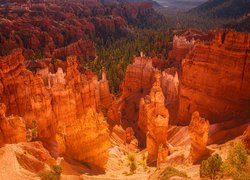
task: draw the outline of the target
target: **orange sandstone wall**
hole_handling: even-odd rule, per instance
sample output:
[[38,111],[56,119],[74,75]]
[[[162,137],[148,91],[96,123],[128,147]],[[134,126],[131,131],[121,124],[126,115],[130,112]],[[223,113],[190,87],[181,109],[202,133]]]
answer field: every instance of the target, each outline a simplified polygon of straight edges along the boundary
[[250,46],[250,35],[245,33],[239,33],[226,30],[217,30],[213,40],[209,43],[196,43],[194,48],[186,57],[182,62],[179,97],[179,101],[178,122],[181,124],[188,124],[191,118],[191,114],[195,111],[199,111],[202,117],[209,119],[211,123],[227,120],[233,117],[250,117],[250,54],[249,50]]

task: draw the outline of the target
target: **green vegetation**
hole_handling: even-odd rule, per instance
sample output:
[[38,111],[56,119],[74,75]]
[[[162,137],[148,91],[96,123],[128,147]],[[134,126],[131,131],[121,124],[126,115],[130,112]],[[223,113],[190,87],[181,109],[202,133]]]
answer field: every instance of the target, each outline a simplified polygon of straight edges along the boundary
[[37,130],[37,122],[36,120],[32,120],[31,124],[26,126],[26,132],[27,130],[26,137],[27,141],[29,142],[36,139],[38,135]]
[[165,29],[173,29],[178,30],[182,29],[195,28],[200,29],[204,31],[208,31],[208,30],[220,27],[225,24],[229,22],[230,20],[222,18],[221,19],[217,18],[214,18],[205,16],[201,16],[197,14],[191,13],[182,12],[176,11],[171,11],[161,10],[160,12],[164,15],[167,20],[167,22],[164,26]]
[[109,82],[110,89],[112,93],[118,93],[120,84],[123,79],[124,74],[128,65],[131,64],[134,56],[139,56],[141,50],[146,55],[150,57],[158,56],[163,59],[166,59],[170,46],[170,42],[172,38],[168,33],[152,30],[141,30],[137,29],[135,38],[121,38],[119,39],[111,38],[105,41],[103,39],[99,38],[94,39],[97,45],[97,52],[98,58],[92,61],[82,61],[82,64],[88,69],[96,73],[101,79],[101,70],[103,66],[107,71],[107,78]]
[[135,156],[131,154],[128,154],[127,159],[128,157],[129,164],[128,164],[130,168],[130,174],[134,174],[136,172],[137,166],[135,160]]
[[250,167],[250,163],[248,157],[247,151],[242,143],[237,143],[230,151],[228,157],[223,165],[223,170],[225,174],[230,176],[234,178],[236,180],[246,180],[250,179],[250,173],[249,171]]
[[52,168],[55,173],[60,176],[62,172],[62,167],[58,165],[54,165]]
[[147,158],[145,154],[143,154],[142,157],[141,162],[140,160],[139,165],[141,165],[143,167],[144,171],[147,171],[148,169],[147,162]]
[[202,161],[202,163],[200,167],[200,176],[203,177],[208,177],[213,180],[214,179],[216,178],[216,174],[221,170],[222,162],[222,158],[217,154],[211,156],[206,160]]
[[38,173],[39,177],[43,180],[59,180],[62,172],[62,167],[58,165],[54,165],[52,168],[52,171],[45,171]]
[[186,173],[178,170],[175,168],[170,166],[166,168],[161,174],[161,180],[167,180],[174,176],[178,176],[181,177],[186,178],[188,177]]
[[203,177],[208,177],[211,179],[222,178],[219,176],[231,177],[235,180],[246,180],[250,179],[250,171],[249,173],[250,165],[250,160],[248,156],[247,151],[242,143],[237,143],[230,149],[229,154],[225,162],[222,162],[222,161],[221,157],[217,154],[211,156],[206,160],[202,161],[202,163],[200,167],[200,176]]

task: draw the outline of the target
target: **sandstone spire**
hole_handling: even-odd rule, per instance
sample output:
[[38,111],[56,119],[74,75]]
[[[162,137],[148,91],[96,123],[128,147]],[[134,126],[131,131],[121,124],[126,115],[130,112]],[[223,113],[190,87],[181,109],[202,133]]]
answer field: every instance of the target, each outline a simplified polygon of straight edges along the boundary
[[[162,149],[166,149],[167,133],[168,128],[169,114],[167,109],[164,104],[164,97],[160,84],[160,79],[161,75],[159,71],[155,71],[155,81],[149,95],[144,98],[142,98],[140,102],[138,126],[139,126],[142,132],[142,134],[146,135],[146,145],[148,153],[148,158],[149,162],[152,162],[156,160],[158,156],[161,157],[161,162],[165,159],[162,155],[162,154],[166,154],[166,150]],[[161,155],[157,154],[161,153]],[[160,147],[160,152],[159,150]]]
[[201,118],[198,111],[196,111],[192,114],[192,118],[189,127],[189,134],[191,142],[191,144],[190,155],[193,163],[197,162],[201,158],[205,155],[206,155],[208,151],[207,150],[206,148],[208,139],[209,121],[203,118]]

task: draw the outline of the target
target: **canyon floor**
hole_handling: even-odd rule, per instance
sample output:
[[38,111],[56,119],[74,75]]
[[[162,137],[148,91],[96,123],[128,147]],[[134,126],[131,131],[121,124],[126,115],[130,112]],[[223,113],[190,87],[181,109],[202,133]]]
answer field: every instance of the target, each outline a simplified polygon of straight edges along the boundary
[[[130,180],[138,180],[136,179],[147,180],[166,179],[168,178],[163,178],[162,174],[167,167],[172,166],[178,170],[186,173],[187,177],[174,176],[168,179],[174,180],[179,179],[200,179],[200,165],[193,165],[187,162],[182,164],[179,161],[178,157],[188,157],[189,153],[190,146],[181,147],[175,147],[174,152],[170,155],[168,159],[172,163],[166,163],[157,168],[155,167],[146,166],[146,169],[142,164],[142,155],[145,151],[134,152],[132,153],[134,156],[138,165],[138,168],[134,174],[130,174],[128,156],[129,152],[121,150],[124,148],[117,146],[113,146],[109,151],[109,159],[107,164],[107,168],[105,174],[99,175],[93,175],[100,172],[91,170],[79,163],[75,162],[70,163],[66,161],[62,160],[61,165],[63,168],[62,175],[62,179],[83,179],[96,180],[100,179],[113,180],[121,180],[125,179]],[[217,153],[225,160],[228,155],[230,148],[232,148],[233,144],[236,144],[240,142],[243,136],[241,136],[222,144],[213,144],[206,147],[211,150],[213,153]],[[224,179],[230,179],[229,177],[227,178],[221,178]],[[247,157],[250,159],[250,156]]]

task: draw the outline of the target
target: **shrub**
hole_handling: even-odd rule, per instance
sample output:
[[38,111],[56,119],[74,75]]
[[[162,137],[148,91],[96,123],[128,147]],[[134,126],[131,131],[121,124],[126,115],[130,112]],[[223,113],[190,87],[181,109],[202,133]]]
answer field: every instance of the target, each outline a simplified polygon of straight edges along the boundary
[[37,138],[38,134],[37,133],[37,124],[36,120],[32,120],[32,121],[31,125],[27,126],[26,129],[26,138],[28,142],[29,142]]
[[223,165],[223,169],[224,173],[228,175],[233,177],[233,179],[238,180],[246,180],[250,179],[250,173],[249,171],[250,167],[250,163],[248,160],[247,150],[245,149],[243,144],[241,143],[237,143],[230,151],[226,161]]
[[145,172],[146,171],[148,170],[147,162],[147,158],[145,154],[143,154],[142,157],[140,164],[142,166]]
[[61,175],[62,171],[62,167],[59,165],[54,165],[52,168],[54,172],[58,175]]
[[161,173],[161,178],[159,179],[166,180],[167,180],[174,176],[178,176],[180,177],[187,178],[187,174],[184,172],[180,171],[173,167],[170,166],[168,167]]
[[211,156],[206,160],[202,161],[202,163],[200,167],[200,176],[203,177],[210,177],[210,179],[214,179],[216,175],[216,173],[220,171],[221,170],[222,162],[222,158],[217,154]]
[[59,180],[59,179],[56,175],[56,174],[51,171],[45,171],[43,172],[42,172],[38,174],[42,180]]
[[238,143],[230,150],[229,154],[228,159],[227,159],[232,166],[240,170],[240,168],[241,170],[246,163],[247,161],[247,152],[242,143]]
[[137,168],[137,165],[136,164],[134,155],[130,154],[129,153],[127,157],[129,162],[130,172],[132,174],[134,174]]
[[41,172],[38,174],[42,180],[60,180],[60,178],[62,171],[62,167],[58,165],[54,165],[53,167],[52,165],[52,170],[54,171],[45,171]]

